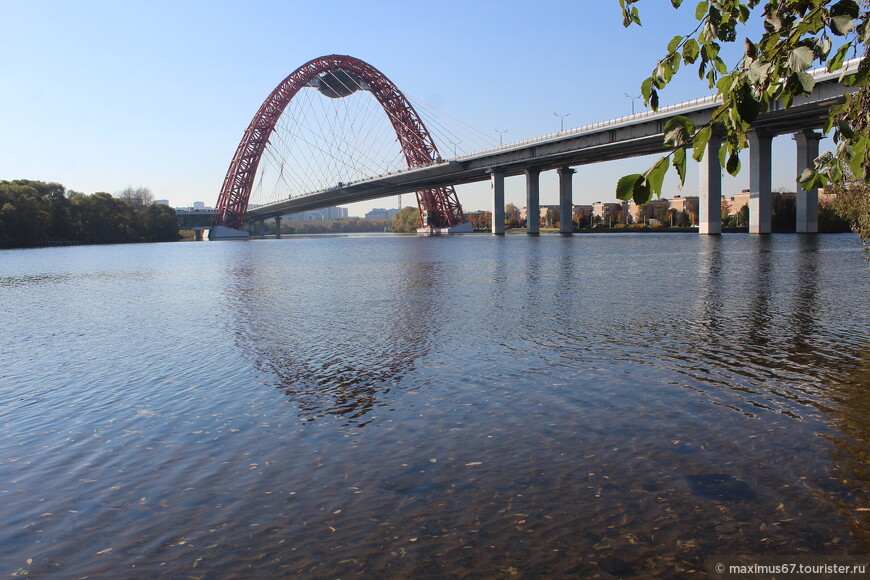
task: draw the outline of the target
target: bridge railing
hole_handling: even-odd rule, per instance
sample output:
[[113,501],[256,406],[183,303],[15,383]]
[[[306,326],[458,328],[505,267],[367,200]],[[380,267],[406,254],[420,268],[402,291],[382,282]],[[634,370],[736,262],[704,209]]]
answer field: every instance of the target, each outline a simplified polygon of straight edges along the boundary
[[[606,129],[641,120],[662,117],[668,117],[677,112],[690,112],[699,108],[718,106],[721,102],[721,98],[716,95],[707,96],[663,107],[656,111],[650,110],[605,121],[595,123],[568,130],[555,132],[550,134],[482,150],[456,157],[456,161],[467,160],[495,153],[524,147],[536,143],[542,143]],[[829,72],[825,66],[809,71],[817,83],[833,80],[856,71],[861,60],[860,58],[845,62],[841,71]]]

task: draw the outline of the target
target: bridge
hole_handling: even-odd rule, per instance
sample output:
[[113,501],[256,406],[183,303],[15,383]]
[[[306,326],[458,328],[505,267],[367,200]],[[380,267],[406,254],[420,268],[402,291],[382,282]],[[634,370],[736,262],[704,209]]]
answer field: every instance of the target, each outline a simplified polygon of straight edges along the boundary
[[[406,111],[385,111],[392,117],[414,118],[412,136],[402,135],[408,128],[401,123],[393,123],[403,148],[426,148],[426,155],[408,155],[408,169],[333,186],[241,212],[246,221],[257,223],[291,213],[409,193],[416,191],[423,219],[422,227],[434,231],[470,231],[461,227],[462,217],[440,213],[444,201],[461,216],[461,209],[452,187],[456,185],[489,180],[492,185],[492,234],[504,234],[504,177],[525,174],[528,215],[539,215],[539,178],[541,171],[558,171],[560,215],[571,215],[573,202],[572,181],[573,167],[618,159],[667,152],[663,142],[663,128],[667,120],[677,115],[687,116],[698,126],[708,122],[721,101],[712,96],[668,107],[493,148],[447,160],[441,157],[421,121]],[[750,133],[750,233],[771,232],[771,141],[777,135],[794,133],[796,144],[796,176],[812,164],[819,152],[820,132],[831,106],[840,102],[851,89],[840,84],[843,72],[828,73],[825,68],[810,71],[816,82],[811,94],[796,98],[788,109],[778,104],[755,120]],[[699,233],[718,234],[721,230],[721,171],[717,155],[721,141],[714,133],[699,172]],[[365,78],[373,75],[354,58],[332,56],[323,63],[304,76],[305,86],[336,85],[335,75],[353,65],[353,71],[337,87],[344,90],[375,90]],[[266,101],[247,131],[231,166],[218,204],[219,212],[227,216],[227,186],[239,158],[253,148],[248,142],[253,126],[262,125],[263,110],[275,117],[274,95],[287,83],[286,79]],[[797,232],[817,232],[817,191],[797,191]],[[844,65],[846,75],[858,69],[859,58]],[[248,234],[219,228],[216,237]],[[537,220],[528,220],[527,233],[538,234]],[[561,233],[571,234],[571,220],[561,220]],[[245,179],[253,180],[249,167]]]

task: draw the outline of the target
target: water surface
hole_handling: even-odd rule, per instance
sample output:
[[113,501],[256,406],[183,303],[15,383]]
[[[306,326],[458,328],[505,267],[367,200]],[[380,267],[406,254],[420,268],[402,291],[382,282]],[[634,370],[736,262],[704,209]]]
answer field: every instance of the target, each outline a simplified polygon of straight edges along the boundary
[[711,554],[865,554],[870,552],[870,276],[854,236],[701,236],[672,235],[402,237],[398,236],[318,237],[238,242],[76,247],[0,252],[0,426],[0,574],[65,577],[308,577],[312,578],[693,577]]

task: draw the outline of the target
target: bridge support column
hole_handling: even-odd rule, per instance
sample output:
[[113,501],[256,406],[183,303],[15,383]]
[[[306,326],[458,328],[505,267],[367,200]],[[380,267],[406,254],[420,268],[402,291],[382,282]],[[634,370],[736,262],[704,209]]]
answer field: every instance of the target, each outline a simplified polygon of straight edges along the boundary
[[540,187],[539,182],[540,170],[534,169],[525,169],[526,181],[526,210],[527,234],[532,235],[539,235],[540,229]]
[[705,149],[705,155],[699,166],[699,233],[706,235],[717,235],[721,233],[721,216],[722,198],[721,169],[718,158],[718,154],[721,143],[721,135],[714,131]]
[[568,167],[564,167],[557,170],[559,177],[560,234],[569,235],[573,234],[573,189],[572,185],[574,170]]
[[749,211],[749,234],[771,234],[771,147],[773,136],[766,133],[752,130],[747,133],[750,146],[750,188]]
[[281,236],[281,216],[275,216],[275,222],[276,238],[280,238]]
[[[818,189],[806,191],[798,183],[796,198],[796,233],[818,233]],[[814,162],[819,154],[819,142],[823,136],[815,131],[808,130],[794,134],[797,148],[797,176],[799,177],[805,169],[814,167]]]
[[505,216],[504,181],[504,171],[490,170],[493,200],[491,233],[502,236],[505,232],[504,222]]
[[198,229],[194,230],[195,241],[203,241],[203,230],[201,229]]

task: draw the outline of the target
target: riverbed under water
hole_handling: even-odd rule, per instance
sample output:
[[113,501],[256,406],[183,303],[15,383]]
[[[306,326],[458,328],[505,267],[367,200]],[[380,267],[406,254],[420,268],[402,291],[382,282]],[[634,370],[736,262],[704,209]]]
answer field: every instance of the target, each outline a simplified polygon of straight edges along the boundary
[[715,237],[675,234],[554,236],[322,236],[250,241],[71,247],[0,252],[0,522],[0,575],[73,578],[242,577],[370,578],[703,577],[706,559],[713,554],[868,554],[870,541],[870,273],[855,236],[731,235]]

